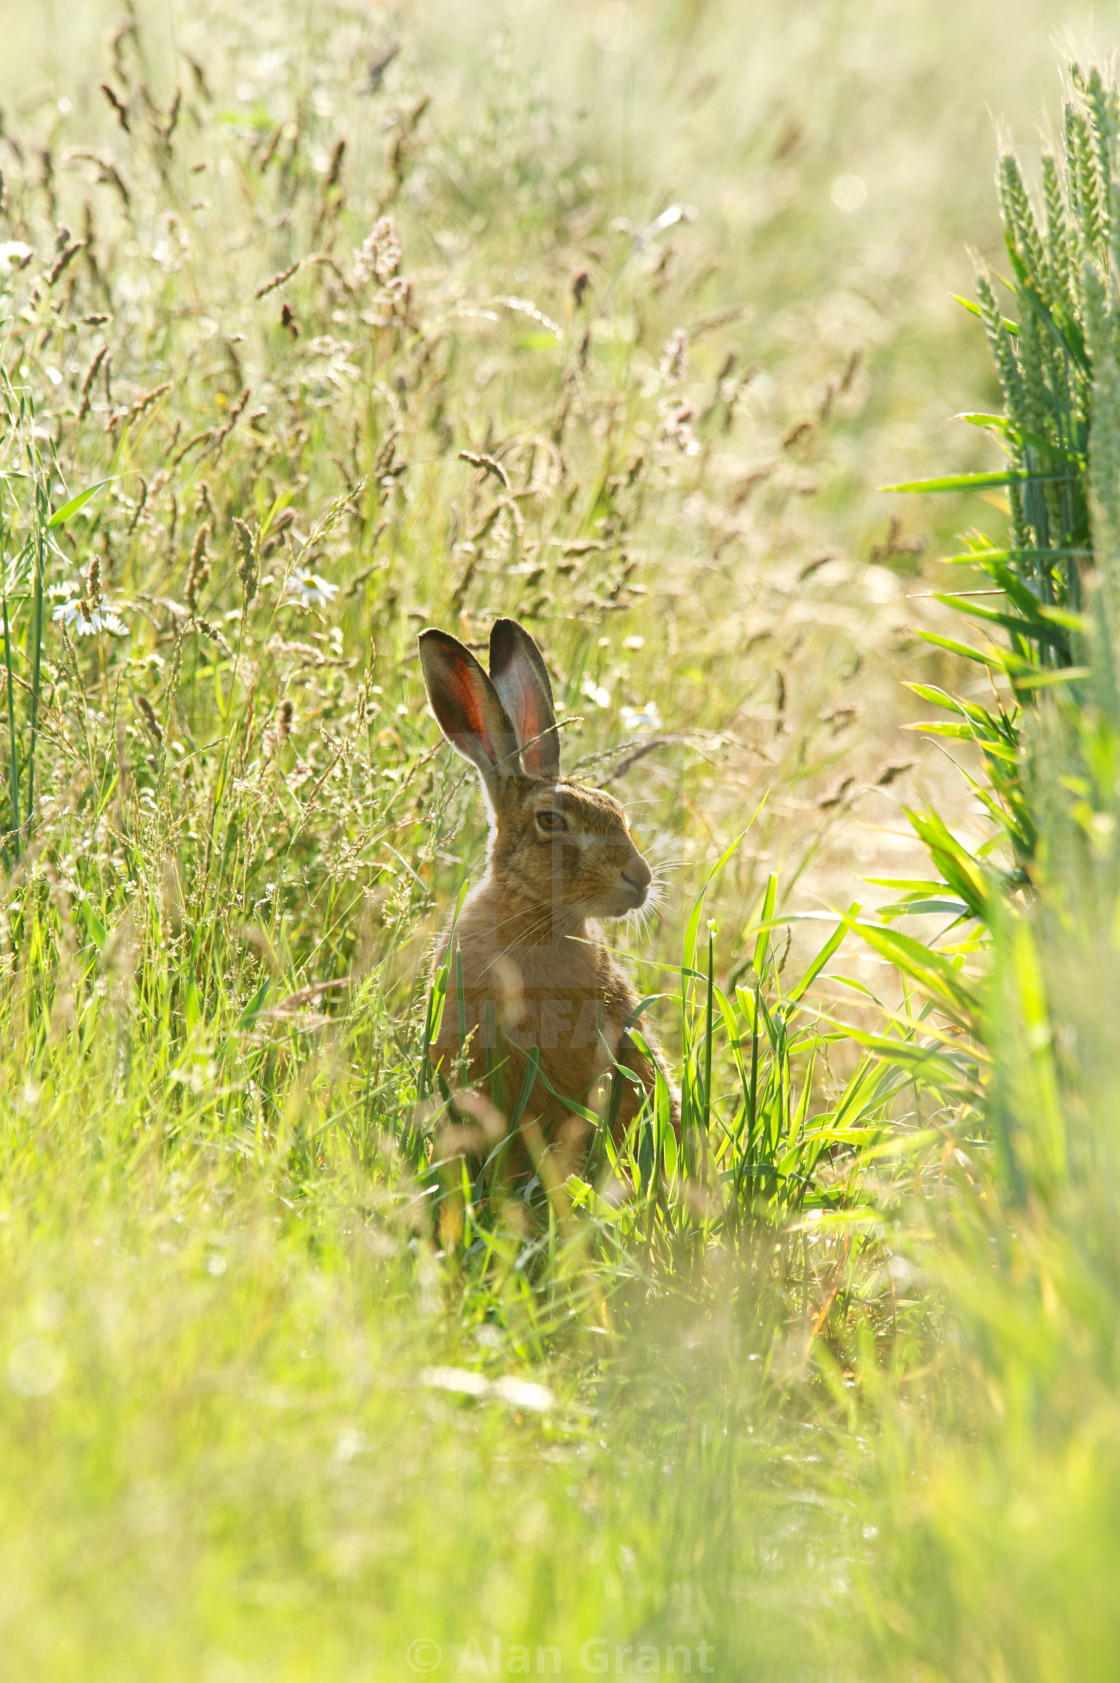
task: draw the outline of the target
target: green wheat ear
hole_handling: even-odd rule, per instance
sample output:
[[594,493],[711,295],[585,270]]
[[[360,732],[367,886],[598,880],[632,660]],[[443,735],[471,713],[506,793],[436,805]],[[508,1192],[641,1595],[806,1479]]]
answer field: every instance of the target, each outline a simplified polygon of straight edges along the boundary
[[1095,563],[1115,595],[1120,584],[1120,374],[1115,345],[1115,283],[1111,276],[1106,280],[1093,262],[1085,265],[1084,288],[1086,339],[1093,370],[1093,422],[1090,430],[1088,488]]
[[997,184],[1017,319],[1003,317],[990,277],[977,274],[977,300],[1003,393],[1004,417],[990,420],[1012,459],[1008,490],[1012,545],[1002,586],[1011,594],[1023,585],[1030,594],[1015,599],[1017,646],[1041,667],[1077,664],[1076,638],[1057,639],[1031,609],[1030,597],[1042,608],[1080,609],[1082,579],[1095,565],[1120,603],[1120,501],[1120,91],[1094,67],[1086,73],[1072,65],[1061,149],[1042,156],[1040,193],[1035,203],[1012,152],[1000,158]]

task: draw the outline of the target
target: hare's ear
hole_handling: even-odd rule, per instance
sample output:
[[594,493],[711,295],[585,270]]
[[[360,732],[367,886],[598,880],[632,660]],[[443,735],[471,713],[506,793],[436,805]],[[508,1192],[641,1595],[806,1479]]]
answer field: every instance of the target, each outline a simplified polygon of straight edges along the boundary
[[440,728],[451,745],[478,768],[488,793],[493,793],[500,778],[519,774],[516,735],[492,682],[471,652],[453,636],[430,627],[419,634],[419,651],[428,698]]
[[514,727],[523,765],[527,774],[534,777],[556,779],[560,772],[560,745],[550,682],[543,658],[534,640],[521,625],[503,617],[495,622],[490,636],[490,675],[499,698]]

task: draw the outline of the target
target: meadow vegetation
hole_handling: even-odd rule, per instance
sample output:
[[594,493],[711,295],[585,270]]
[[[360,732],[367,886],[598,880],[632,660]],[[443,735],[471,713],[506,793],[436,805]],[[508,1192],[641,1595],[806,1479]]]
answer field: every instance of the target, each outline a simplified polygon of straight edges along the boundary
[[[1046,4],[765,8],[711,4],[131,6],[14,18],[0,81],[0,691],[0,1446],[0,1625],[13,1676],[235,1680],[549,1672],[644,1675],[684,1666],[725,1678],[1089,1679],[1113,1676],[1120,1633],[1115,1094],[1120,710],[1114,666],[1120,512],[1117,101],[1106,79],[1062,81]],[[424,707],[415,633],[430,622],[480,645],[499,612],[524,620],[548,655],[572,768],[623,798],[661,881],[657,919],[620,934],[684,1092],[682,1144],[648,1115],[622,1152],[623,1201],[599,1174],[497,1200],[454,1157],[428,1059],[431,943],[484,852],[477,793]],[[1012,121],[1040,213],[991,132],[989,108]],[[935,475],[950,492],[907,500],[879,488]],[[1050,112],[1054,163],[1035,165],[1032,126]]]

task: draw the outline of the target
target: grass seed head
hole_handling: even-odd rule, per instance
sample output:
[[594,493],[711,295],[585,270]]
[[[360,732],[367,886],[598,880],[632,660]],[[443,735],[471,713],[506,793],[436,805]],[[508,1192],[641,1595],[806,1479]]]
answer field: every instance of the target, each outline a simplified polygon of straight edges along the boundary
[[157,745],[162,746],[164,741],[163,730],[150,702],[146,696],[138,695],[136,699],[136,704],[148,731]]
[[210,570],[207,555],[207,545],[211,529],[209,523],[203,523],[196,534],[192,549],[185,587],[186,600],[192,615],[198,616],[198,598],[208,579]]

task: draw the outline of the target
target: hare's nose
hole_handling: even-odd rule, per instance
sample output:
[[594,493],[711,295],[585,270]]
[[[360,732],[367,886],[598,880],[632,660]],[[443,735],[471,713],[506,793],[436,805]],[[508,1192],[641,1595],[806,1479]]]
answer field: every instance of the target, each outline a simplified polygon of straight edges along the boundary
[[622,879],[639,897],[639,903],[644,900],[652,879],[650,868],[642,857],[635,853],[628,862],[625,870],[621,872]]

